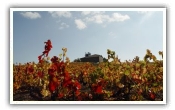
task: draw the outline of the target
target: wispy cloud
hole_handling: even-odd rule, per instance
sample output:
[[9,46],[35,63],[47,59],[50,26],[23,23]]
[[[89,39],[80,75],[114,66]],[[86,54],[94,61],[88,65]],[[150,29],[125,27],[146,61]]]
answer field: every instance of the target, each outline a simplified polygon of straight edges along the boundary
[[147,11],[138,11],[137,13],[141,14],[145,14],[149,12]]
[[63,17],[70,18],[72,16],[71,12],[67,11],[49,11],[49,12],[52,16],[53,17]]
[[33,19],[41,18],[41,15],[37,12],[21,12],[20,14],[24,17],[26,18]]
[[110,36],[114,36],[116,34],[113,32],[109,32],[108,35]]
[[60,23],[61,21],[62,20],[57,20],[56,23]]
[[153,11],[139,11],[138,13],[143,15],[139,23],[139,24],[143,24],[146,20],[150,19],[155,12]]
[[89,15],[102,14],[106,12],[104,11],[82,11],[82,13],[80,14],[85,15]]
[[108,35],[113,38],[117,38],[116,34],[113,32],[109,32]]
[[78,29],[82,30],[83,29],[87,27],[85,23],[80,19],[76,19],[75,22],[76,25]]
[[114,13],[110,16],[106,14],[96,14],[91,17],[86,17],[85,20],[87,22],[94,22],[98,24],[101,24],[105,22],[122,22],[131,18],[127,15],[123,15],[119,13]]
[[60,24],[59,30],[60,29],[61,30],[65,28],[69,28],[69,25],[63,22]]

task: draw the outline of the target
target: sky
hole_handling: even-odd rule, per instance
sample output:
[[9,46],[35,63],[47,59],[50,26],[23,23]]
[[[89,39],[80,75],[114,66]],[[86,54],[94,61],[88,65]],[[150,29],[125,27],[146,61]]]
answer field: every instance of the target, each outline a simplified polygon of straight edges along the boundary
[[75,59],[84,57],[86,52],[90,52],[92,54],[97,54],[101,55],[107,59],[107,49],[114,51],[121,61],[132,60],[135,56],[139,56],[141,61],[146,53],[146,49],[150,49],[153,54],[160,60],[160,57],[157,51],[163,51],[163,11],[129,11],[124,11],[13,11],[13,62],[15,63],[38,62],[38,56],[41,55],[44,50],[44,42],[50,39],[52,43],[53,47],[49,53],[49,57],[57,56],[61,53],[63,47],[67,48],[67,58],[68,56],[72,62]]

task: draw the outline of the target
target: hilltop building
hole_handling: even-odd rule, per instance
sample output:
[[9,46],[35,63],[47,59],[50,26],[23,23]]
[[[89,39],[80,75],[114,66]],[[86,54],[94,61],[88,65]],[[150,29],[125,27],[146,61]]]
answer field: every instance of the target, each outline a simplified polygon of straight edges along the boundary
[[85,57],[81,58],[80,57],[81,62],[93,62],[94,63],[103,62],[103,58],[102,55],[94,54],[92,56],[90,52],[87,53],[85,53]]

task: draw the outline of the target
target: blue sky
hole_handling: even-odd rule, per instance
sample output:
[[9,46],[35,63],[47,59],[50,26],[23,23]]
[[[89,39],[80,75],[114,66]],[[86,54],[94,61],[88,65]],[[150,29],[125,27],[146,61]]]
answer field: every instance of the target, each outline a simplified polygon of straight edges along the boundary
[[33,61],[38,62],[38,56],[41,55],[44,49],[44,42],[50,39],[52,42],[53,47],[49,54],[50,57],[54,56],[58,56],[62,51],[62,47],[68,48],[67,55],[72,62],[74,59],[84,57],[86,51],[92,54],[99,54],[107,58],[107,49],[110,49],[116,52],[121,61],[132,59],[136,56],[139,56],[142,61],[147,49],[150,49],[153,54],[159,59],[158,51],[163,51],[163,11],[89,11],[26,11],[14,11],[13,14],[13,63],[24,63]]

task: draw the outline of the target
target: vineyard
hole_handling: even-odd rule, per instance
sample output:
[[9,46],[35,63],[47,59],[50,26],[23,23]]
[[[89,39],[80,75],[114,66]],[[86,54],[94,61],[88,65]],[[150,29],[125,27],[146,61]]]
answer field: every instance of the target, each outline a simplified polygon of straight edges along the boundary
[[[13,64],[13,100],[16,101],[163,101],[163,60],[159,60],[153,55],[149,49],[146,50],[143,60],[140,60],[137,56],[131,61],[121,62],[119,58],[116,56],[115,52],[108,49],[107,52],[108,57],[108,61],[96,64],[88,62],[70,62],[69,58],[66,56],[67,48],[62,48],[63,52],[58,56],[54,56],[50,58],[48,55],[51,50],[52,46],[51,42],[49,39],[45,44],[45,49],[42,53],[42,55],[38,56],[39,63],[30,62],[23,64]],[[163,58],[163,51],[158,51],[159,55]],[[109,62],[110,58],[113,60]],[[153,62],[149,61],[153,59]]]

